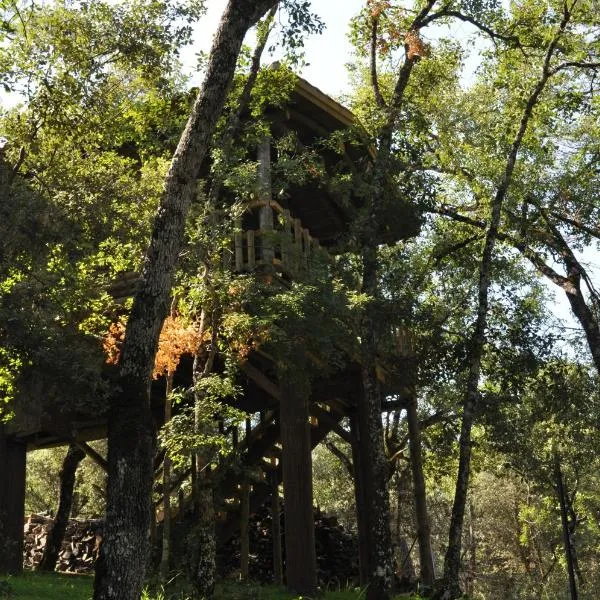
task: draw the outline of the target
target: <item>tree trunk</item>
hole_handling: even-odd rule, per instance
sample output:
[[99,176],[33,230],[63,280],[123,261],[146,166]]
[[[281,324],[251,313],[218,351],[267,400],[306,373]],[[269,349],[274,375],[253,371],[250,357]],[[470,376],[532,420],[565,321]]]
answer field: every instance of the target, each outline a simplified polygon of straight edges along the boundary
[[[199,448],[195,454],[193,464],[196,470],[195,475],[192,479],[196,486],[193,491],[194,503],[194,525],[186,539],[188,551],[187,563],[189,576],[194,588],[194,598],[211,599],[214,592],[216,569],[216,541],[214,499],[214,492],[212,482],[210,478],[210,457],[204,448]],[[196,355],[194,362],[194,385],[198,385],[200,380],[212,372],[217,340],[216,321],[214,313],[211,323],[212,330],[211,351],[202,369],[200,363],[200,354]],[[195,435],[212,434],[200,411],[202,397],[201,392],[197,390],[195,400]],[[200,332],[204,331],[204,317],[207,312],[203,310]]]
[[82,449],[72,443],[70,444],[66,455],[64,459],[60,473],[60,492],[57,512],[53,527],[49,533],[44,551],[38,570],[51,572],[55,570],[56,564],[70,516],[73,503],[73,493],[77,468],[86,455]]
[[[161,560],[159,570],[160,579],[163,583],[167,582],[169,574],[170,558],[171,516],[171,459],[166,451],[163,462],[163,519]],[[166,379],[165,406],[164,411],[165,425],[171,420],[171,396],[173,388],[173,373],[168,373]]]
[[[368,581],[367,600],[383,600],[388,598],[393,585],[393,556],[390,530],[388,484],[388,463],[384,448],[384,440],[381,416],[382,396],[380,384],[377,378],[375,360],[377,349],[374,307],[369,306],[363,315],[361,331],[361,351],[363,394],[358,410],[361,480],[368,522]],[[371,241],[363,247],[363,292],[375,299],[378,295],[377,270],[377,250],[373,243],[375,232],[371,231]],[[372,222],[376,223],[377,219],[373,218]]]
[[427,508],[425,479],[423,469],[421,442],[421,435],[417,411],[417,399],[412,393],[407,406],[407,418],[410,444],[409,445],[410,456],[413,479],[415,509],[419,547],[420,565],[420,575],[422,583],[429,588],[433,587],[435,580],[430,534],[430,526]]
[[150,523],[154,431],[150,407],[149,386],[161,328],[168,311],[172,282],[183,237],[188,210],[196,191],[198,176],[233,78],[238,55],[247,30],[268,10],[277,4],[277,0],[229,0],[215,36],[205,79],[172,161],[154,223],[152,237],[147,251],[139,289],[129,318],[120,366],[120,391],[111,399],[108,423],[108,452],[109,474],[107,509],[103,545],[97,566],[93,600],[139,600],[149,551],[147,536]]
[[[352,445],[352,459],[353,471],[358,539],[359,561],[359,578],[360,586],[363,587],[367,585],[369,576],[369,535],[370,528],[365,496],[364,485],[362,479],[362,468],[360,448],[358,442]],[[350,419],[351,434],[357,441],[359,438],[359,427],[357,421],[357,417],[353,416]]]
[[485,342],[493,255],[499,228],[503,204],[510,186],[519,151],[529,123],[540,96],[551,76],[550,63],[559,41],[570,19],[570,14],[565,4],[565,10],[561,24],[547,48],[541,75],[524,108],[518,130],[508,155],[504,171],[491,204],[489,224],[486,234],[479,272],[477,315],[471,339],[468,363],[469,368],[459,443],[459,462],[454,501],[452,511],[447,552],[445,556],[443,585],[435,596],[441,600],[451,600],[460,596],[459,574],[461,558],[462,530],[470,475],[471,459],[471,433],[479,397],[479,384],[481,373],[481,363]]
[[560,504],[562,530],[563,532],[564,547],[567,564],[570,596],[571,600],[578,600],[578,593],[577,589],[574,564],[571,538],[570,534],[567,510],[567,503],[566,501],[559,455],[556,453],[554,457],[554,466],[556,485],[556,489]]
[[317,579],[313,503],[311,445],[309,415],[309,390],[306,381],[296,381],[302,377],[294,377],[287,369],[279,371],[279,379],[281,391],[280,418],[282,453],[286,561],[285,566],[287,587],[293,592],[304,595],[313,596],[317,593]]

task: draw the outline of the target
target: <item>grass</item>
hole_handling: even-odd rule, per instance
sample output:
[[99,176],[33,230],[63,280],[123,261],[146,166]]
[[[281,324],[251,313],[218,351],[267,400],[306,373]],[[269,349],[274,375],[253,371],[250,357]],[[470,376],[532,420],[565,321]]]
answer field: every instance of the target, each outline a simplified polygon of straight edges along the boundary
[[92,580],[91,576],[76,575],[26,573],[20,576],[1,578],[0,579],[7,580],[12,594],[0,598],[13,600],[90,600],[92,593]]
[[[0,585],[0,600],[91,600],[93,580],[92,576],[56,574],[41,574],[29,572],[19,576],[0,577],[0,581],[7,581],[10,588],[10,595],[4,595],[3,589]],[[245,585],[232,582],[226,582],[218,585],[215,594],[215,600],[298,600],[298,597],[275,586],[262,586],[254,584]],[[342,590],[327,592],[321,600],[364,600],[365,596],[364,590]],[[177,593],[159,591],[148,591],[144,593],[143,600],[187,600],[187,596],[181,592]],[[419,600],[413,596],[401,595],[395,600]]]

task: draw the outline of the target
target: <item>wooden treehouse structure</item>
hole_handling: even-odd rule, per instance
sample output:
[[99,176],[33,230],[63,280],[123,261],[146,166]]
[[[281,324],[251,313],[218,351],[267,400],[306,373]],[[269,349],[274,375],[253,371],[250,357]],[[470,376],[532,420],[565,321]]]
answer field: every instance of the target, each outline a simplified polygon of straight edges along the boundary
[[[369,515],[362,511],[368,467],[361,455],[361,433],[365,417],[361,410],[362,385],[360,364],[351,361],[341,372],[313,381],[309,397],[300,397],[286,384],[277,380],[277,371],[271,357],[254,351],[240,364],[245,392],[235,405],[249,415],[245,428],[223,431],[240,455],[244,464],[259,474],[250,482],[234,477],[221,477],[219,496],[226,500],[217,510],[217,543],[223,544],[240,531],[240,524],[270,498],[273,510],[278,511],[279,487],[283,483],[286,538],[286,578],[289,586],[301,592],[312,591],[317,574],[305,566],[315,565],[315,548],[312,491],[311,450],[333,431],[351,445],[355,473],[360,547],[361,581],[366,578],[366,549],[369,544]],[[337,251],[357,209],[356,202],[342,202],[328,186],[297,186],[283,198],[274,198],[271,189],[271,161],[277,159],[271,140],[265,139],[257,147],[259,196],[239,221],[232,244],[231,267],[238,273],[272,273],[288,280],[301,276],[315,254]],[[44,391],[32,382],[14,403],[14,419],[0,427],[0,532],[3,542],[0,552],[0,571],[19,571],[22,562],[26,453],[31,450],[75,442],[82,444],[105,437],[106,417],[103,413],[93,414],[46,399]],[[349,111],[302,79],[298,80],[287,107],[267,112],[274,137],[294,132],[300,144],[311,145],[315,140],[352,126],[354,119]],[[348,146],[338,153],[324,149],[321,157],[326,166],[344,161],[348,169],[365,168],[370,159],[367,147]],[[392,231],[381,232],[382,241],[388,242],[415,235],[418,219],[409,207],[404,206],[404,221]],[[158,427],[163,423],[164,387],[158,381],[152,394],[153,408]],[[130,296],[136,283],[133,275],[115,283],[110,292],[116,297]],[[401,397],[409,383],[398,377],[386,380],[388,394]],[[281,574],[281,532],[274,530],[275,575]],[[180,370],[191,367],[184,359]],[[278,527],[279,519],[273,518],[274,527]]]

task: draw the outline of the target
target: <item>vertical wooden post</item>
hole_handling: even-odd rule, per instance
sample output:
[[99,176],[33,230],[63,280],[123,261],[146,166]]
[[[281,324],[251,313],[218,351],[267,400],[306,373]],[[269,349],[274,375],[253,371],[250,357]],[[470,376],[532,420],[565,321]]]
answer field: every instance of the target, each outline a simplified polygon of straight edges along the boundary
[[256,263],[255,244],[255,231],[250,229],[247,233],[247,242],[248,264],[248,270],[252,271],[255,267]]
[[311,243],[311,238],[308,230],[303,228],[302,233],[304,245],[303,264],[305,268],[309,268],[308,267],[310,263]]
[[303,244],[302,235],[302,227],[300,219],[293,219],[294,239],[294,267],[296,272],[300,271],[302,264],[303,249],[302,248]]
[[291,232],[292,224],[292,219],[290,211],[286,209],[283,212],[284,226],[281,247],[281,258],[283,267],[292,270],[290,251],[291,251],[292,236]]
[[0,573],[21,573],[23,566],[23,543],[26,464],[26,445],[10,438],[5,435],[0,423]]
[[279,489],[277,473],[275,469],[270,472],[271,502],[272,532],[273,554],[273,563],[274,583],[281,585],[283,582],[283,569],[282,552],[281,535],[280,510]]
[[243,271],[244,266],[243,247],[243,243],[242,222],[241,218],[236,218],[235,222],[234,243],[235,265],[235,269],[237,273]]
[[[250,497],[251,487],[246,474],[244,474],[242,483],[240,487],[240,580],[246,583],[249,579],[249,530],[250,508]],[[250,417],[245,419],[245,445],[248,449],[252,429]]]
[[280,418],[284,496],[286,567],[287,586],[293,592],[304,595],[314,596],[317,590],[317,579],[313,504],[311,444],[309,417],[309,386],[304,382],[291,380],[294,375],[290,370],[280,370],[281,401]]
[[259,217],[259,226],[261,234],[262,260],[267,267],[272,267],[274,258],[274,247],[272,235],[274,228],[274,220],[273,211],[271,205],[271,178],[270,155],[271,148],[269,137],[265,137],[260,143],[258,147],[258,159],[259,165],[258,169],[259,199],[265,204],[260,208]]
[[247,582],[249,578],[249,529],[250,507],[250,483],[244,478],[240,491],[241,498],[240,507],[240,581]]
[[185,519],[185,497],[184,493],[183,488],[180,487],[178,491],[178,522],[183,523]]

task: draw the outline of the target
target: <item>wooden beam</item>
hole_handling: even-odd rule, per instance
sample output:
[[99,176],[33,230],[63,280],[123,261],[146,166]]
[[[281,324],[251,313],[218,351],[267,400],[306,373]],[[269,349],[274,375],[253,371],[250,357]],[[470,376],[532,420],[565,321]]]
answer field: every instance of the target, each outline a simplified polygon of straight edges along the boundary
[[108,474],[108,464],[107,460],[103,458],[100,454],[85,442],[75,441],[75,445],[85,452],[86,455],[98,465]]
[[358,443],[358,440],[349,432],[341,426],[337,420],[332,417],[329,413],[316,405],[312,405],[310,412],[321,421],[330,426],[333,431],[345,441],[352,445]]
[[280,388],[258,369],[246,361],[240,364],[241,369],[256,385],[276,400],[281,401],[281,393]]

